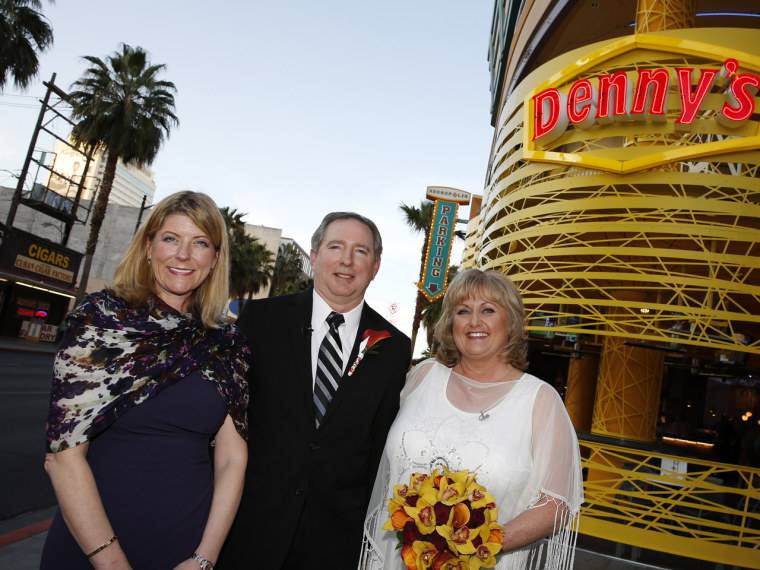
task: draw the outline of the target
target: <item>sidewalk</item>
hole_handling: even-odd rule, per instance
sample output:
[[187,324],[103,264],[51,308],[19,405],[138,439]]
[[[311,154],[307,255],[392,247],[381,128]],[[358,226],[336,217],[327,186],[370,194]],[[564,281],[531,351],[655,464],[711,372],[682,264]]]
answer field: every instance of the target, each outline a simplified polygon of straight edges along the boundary
[[50,354],[54,354],[57,350],[59,344],[42,341],[33,341],[7,336],[0,336],[0,350],[7,350],[27,352],[34,352]]
[[43,510],[26,513],[12,519],[0,521],[0,568],[19,570],[38,570],[41,552],[50,523],[57,510],[57,507],[51,507]]
[[[55,514],[57,506],[44,510],[28,513],[7,521],[0,521],[0,568],[6,568],[16,570],[38,570],[41,552],[51,519]],[[578,548],[576,552],[574,569],[579,570],[668,570],[667,568],[623,560],[615,557]]]

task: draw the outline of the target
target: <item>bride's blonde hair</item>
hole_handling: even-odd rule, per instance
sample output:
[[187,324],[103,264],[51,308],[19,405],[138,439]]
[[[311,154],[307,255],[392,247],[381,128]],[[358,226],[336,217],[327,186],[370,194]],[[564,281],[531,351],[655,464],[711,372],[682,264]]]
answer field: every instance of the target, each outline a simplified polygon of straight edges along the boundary
[[483,271],[476,269],[468,269],[456,275],[449,285],[444,296],[441,316],[435,326],[434,335],[439,344],[435,359],[450,368],[460,362],[462,356],[454,341],[453,332],[453,319],[455,307],[477,293],[506,310],[508,318],[507,329],[507,339],[501,358],[502,362],[510,364],[516,368],[523,371],[527,369],[527,341],[524,334],[525,315],[521,296],[515,284],[501,273],[493,270]]

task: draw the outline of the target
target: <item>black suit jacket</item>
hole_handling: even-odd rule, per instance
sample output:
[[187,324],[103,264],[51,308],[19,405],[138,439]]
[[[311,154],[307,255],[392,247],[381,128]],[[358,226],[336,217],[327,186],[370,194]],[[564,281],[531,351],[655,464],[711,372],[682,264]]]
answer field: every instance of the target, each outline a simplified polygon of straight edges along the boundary
[[363,521],[386,436],[399,407],[399,396],[410,361],[410,339],[364,303],[357,336],[346,371],[356,358],[363,332],[369,329],[389,331],[391,337],[378,342],[364,358],[351,376],[344,375],[319,429],[315,427],[310,328],[312,308],[312,289],[302,293],[248,302],[238,320],[238,325],[249,341],[254,356],[250,379],[249,434],[249,460],[241,506],[219,562],[220,570],[253,567],[271,569],[281,568],[290,553],[289,563],[296,559],[298,568],[356,569],[358,563]]

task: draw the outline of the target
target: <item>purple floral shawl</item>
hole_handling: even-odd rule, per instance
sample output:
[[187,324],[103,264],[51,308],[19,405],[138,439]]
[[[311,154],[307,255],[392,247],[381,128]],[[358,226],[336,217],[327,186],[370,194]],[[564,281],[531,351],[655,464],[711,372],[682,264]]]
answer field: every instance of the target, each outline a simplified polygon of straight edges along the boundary
[[69,315],[65,332],[55,359],[47,427],[47,451],[54,452],[64,450],[89,440],[105,430],[117,419],[137,405],[153,397],[197,369],[204,379],[214,382],[225,403],[239,433],[247,439],[248,386],[245,378],[250,362],[250,350],[242,334],[234,325],[223,325],[218,329],[205,329],[200,319],[181,314],[154,296],[143,306],[134,309],[107,289],[87,296],[81,305]]

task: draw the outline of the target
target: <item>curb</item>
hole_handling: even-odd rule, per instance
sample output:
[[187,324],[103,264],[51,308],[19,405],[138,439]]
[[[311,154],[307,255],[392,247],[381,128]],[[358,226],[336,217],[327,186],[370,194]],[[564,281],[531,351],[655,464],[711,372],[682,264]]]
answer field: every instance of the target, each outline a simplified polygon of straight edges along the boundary
[[7,351],[31,353],[42,354],[55,354],[58,349],[58,344],[50,344],[49,346],[43,345],[37,345],[29,343],[6,341],[0,340],[0,351]]
[[54,518],[50,518],[34,524],[0,535],[0,547],[6,546],[47,531],[50,527]]

